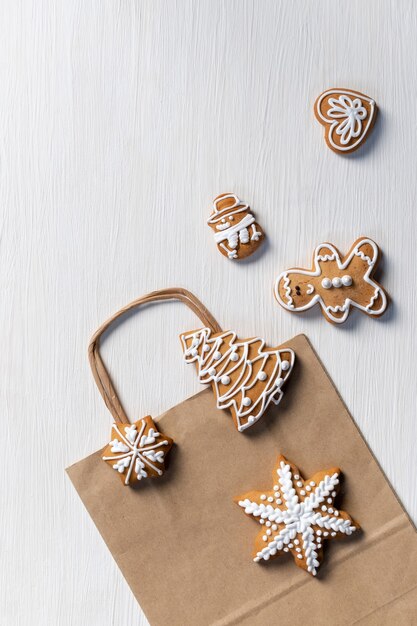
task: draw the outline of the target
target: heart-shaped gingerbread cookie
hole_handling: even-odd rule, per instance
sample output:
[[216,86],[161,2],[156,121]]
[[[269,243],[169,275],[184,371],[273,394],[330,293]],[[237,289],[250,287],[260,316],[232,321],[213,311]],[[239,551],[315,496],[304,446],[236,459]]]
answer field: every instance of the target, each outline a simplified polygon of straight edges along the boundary
[[377,114],[377,106],[374,100],[362,93],[347,89],[335,88],[324,91],[317,99],[314,106],[314,112],[317,119],[325,128],[325,139],[329,148],[335,152],[345,154],[357,150],[366,140],[375,122]]

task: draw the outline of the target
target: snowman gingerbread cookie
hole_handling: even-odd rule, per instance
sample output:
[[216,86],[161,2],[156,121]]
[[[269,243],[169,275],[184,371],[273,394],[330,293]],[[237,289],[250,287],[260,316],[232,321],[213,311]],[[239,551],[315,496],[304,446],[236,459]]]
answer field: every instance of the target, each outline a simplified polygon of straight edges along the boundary
[[214,238],[219,250],[223,255],[232,260],[245,258],[253,253],[259,246],[264,236],[262,229],[256,221],[248,205],[244,203],[233,193],[225,193],[214,199],[213,206],[213,211],[207,222],[214,232]]
[[281,273],[275,281],[274,294],[279,304],[290,312],[304,312],[319,303],[323,314],[328,321],[337,324],[343,323],[347,318],[352,307],[357,308],[372,317],[379,317],[385,312],[388,301],[385,291],[373,278],[380,254],[378,246],[369,238],[361,237],[353,245],[349,253],[343,259],[333,244],[323,243],[316,247],[313,257],[313,269],[294,268]]

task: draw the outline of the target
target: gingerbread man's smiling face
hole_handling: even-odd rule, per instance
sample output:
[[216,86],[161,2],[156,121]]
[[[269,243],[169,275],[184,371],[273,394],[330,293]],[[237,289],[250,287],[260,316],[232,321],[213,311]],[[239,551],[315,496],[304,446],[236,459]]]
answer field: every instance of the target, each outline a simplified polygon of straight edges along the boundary
[[318,303],[322,306],[322,311],[328,321],[336,323],[344,322],[348,317],[351,306],[358,308],[371,316],[379,317],[385,311],[387,304],[386,295],[381,286],[371,278],[378,259],[378,248],[374,242],[366,238],[360,238],[354,245],[350,253],[342,260],[340,254],[332,244],[322,244],[317,247],[314,254],[312,270],[292,269],[282,273],[277,279],[275,285],[275,295],[279,303],[288,310],[296,312],[304,311]]

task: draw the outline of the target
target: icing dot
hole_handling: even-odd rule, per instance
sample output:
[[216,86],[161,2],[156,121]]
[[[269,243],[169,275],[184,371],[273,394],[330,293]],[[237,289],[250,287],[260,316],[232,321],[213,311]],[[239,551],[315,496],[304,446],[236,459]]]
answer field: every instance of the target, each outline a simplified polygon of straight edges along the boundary
[[336,536],[336,532],[332,532],[331,535],[332,537]]
[[337,494],[336,491],[333,491],[331,495],[332,495],[333,498],[336,497]]
[[292,549],[294,547],[292,543],[289,543],[288,546],[288,548]]
[[267,379],[267,375],[266,372],[262,371],[260,371],[257,376],[258,380],[263,381],[265,381]]
[[207,345],[206,344],[203,348],[203,349],[204,352],[208,352],[210,349],[211,348]]
[[300,476],[298,474],[294,474],[294,478],[295,480],[299,480]]
[[304,489],[300,491],[300,495],[305,496],[306,495],[306,491]]
[[220,351],[215,351],[213,355],[213,357],[216,361],[217,360],[221,359],[222,356]]
[[333,509],[332,508],[328,508],[328,513],[332,514],[333,513]]
[[221,383],[224,385],[228,385],[230,382],[230,377],[226,375],[221,377]]
[[272,526],[271,525],[271,522],[270,521],[266,521],[265,525],[268,527]]
[[281,369],[285,371],[289,369],[290,365],[290,364],[287,360],[283,360],[281,364]]
[[351,286],[353,281],[352,282],[352,277],[349,275],[344,275],[341,280],[342,280],[342,284],[345,286]]
[[267,535],[263,535],[262,539],[263,537],[263,541],[267,541],[268,538]]
[[332,502],[332,498],[328,498],[327,501],[330,505]]
[[248,397],[244,397],[242,401],[242,404],[245,406],[250,406],[252,402],[250,398]]
[[319,537],[322,533],[322,532],[319,528],[316,532],[316,533]]
[[298,487],[302,487],[303,485],[302,481],[297,481],[297,483],[296,483]]
[[305,487],[306,491],[309,491],[307,492],[311,491],[311,487],[312,486],[308,485]]
[[274,485],[273,489],[274,491],[278,491],[279,490],[279,486],[278,485]]
[[284,547],[283,550],[285,552],[289,552],[289,551],[288,547]]
[[264,494],[263,493],[260,497],[260,500],[266,500],[267,496]]
[[336,288],[340,288],[342,285],[342,280],[338,277],[334,277],[332,280],[332,285]]
[[262,525],[265,524],[265,520],[263,519],[261,519],[259,520]]
[[302,559],[303,558],[301,554],[297,554],[297,558],[300,559]]
[[326,511],[327,509],[326,505],[323,505],[321,508],[322,511]]
[[271,528],[272,528],[273,531],[276,531],[278,528],[279,527],[275,524],[273,524]]
[[279,498],[276,499],[276,504],[280,505],[282,504],[282,500]]
[[268,528],[266,531],[266,533],[269,537],[270,536],[272,531]]
[[278,377],[275,383],[277,387],[280,387],[283,382],[283,379],[279,377],[279,379]]
[[230,356],[230,360],[234,362],[236,362],[239,358],[238,354],[235,352],[233,352]]
[[329,535],[328,531],[324,531],[323,536],[327,537]]
[[301,548],[299,547],[297,547],[296,550],[296,552],[301,552]]
[[324,277],[321,283],[321,284],[324,289],[330,289],[332,285],[332,283],[330,279],[326,277],[325,279]]
[[336,517],[339,516],[339,511],[338,510],[334,510],[333,512]]
[[299,543],[300,543],[298,539],[295,539],[294,542],[295,545],[299,545]]
[[316,484],[314,481],[310,481],[310,485],[313,487],[317,485]]
[[195,357],[198,353],[197,349],[194,348],[190,350],[190,355],[194,357],[194,355]]
[[208,372],[210,376],[215,376],[216,374],[216,369],[214,368],[210,368]]
[[275,499],[271,496],[270,495],[267,499],[269,503],[270,502],[272,503],[274,500]]

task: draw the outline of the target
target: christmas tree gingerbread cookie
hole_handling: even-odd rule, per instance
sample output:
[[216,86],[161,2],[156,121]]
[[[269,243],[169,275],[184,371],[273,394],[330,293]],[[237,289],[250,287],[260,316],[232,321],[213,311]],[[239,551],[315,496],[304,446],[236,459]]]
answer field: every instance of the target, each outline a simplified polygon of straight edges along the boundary
[[326,320],[336,324],[344,323],[352,308],[357,308],[371,317],[379,317],[385,312],[388,301],[385,290],[372,278],[380,256],[378,245],[369,238],[361,237],[353,245],[349,253],[343,259],[334,245],[327,243],[320,244],[314,252],[312,269],[293,268],[282,272],[275,281],[274,294],[279,304],[290,312],[304,312],[319,303]]
[[199,381],[204,384],[211,384],[217,400],[217,408],[222,409],[230,408],[236,428],[241,432],[250,427],[261,418],[271,402],[277,405],[283,396],[282,387],[292,371],[295,355],[291,349],[266,348],[264,339],[256,338],[240,340],[233,330],[214,334],[208,327],[185,333],[180,336],[186,363],[196,363]]
[[223,255],[232,260],[237,259],[242,259],[252,254],[259,246],[264,236],[264,233],[252,214],[248,205],[241,202],[235,194],[230,193],[226,193],[217,197],[213,203],[213,211],[208,221],[208,223],[214,232],[214,238],[219,250]]
[[303,479],[297,467],[288,461],[283,456],[279,456],[273,474],[273,489],[264,491],[251,491],[235,499],[236,503],[250,516],[262,526],[255,540],[254,562],[266,561],[276,558],[286,553],[291,553],[296,565],[315,576],[323,558],[323,545],[326,541],[350,535],[360,527],[347,513],[335,507],[334,501],[338,493],[341,472],[338,467],[318,472],[307,480]]
[[173,444],[173,440],[158,431],[150,415],[131,424],[115,423],[112,427],[112,439],[103,452],[103,458],[112,468],[118,472],[124,485],[136,485],[145,478],[159,477],[164,473],[166,457]]

